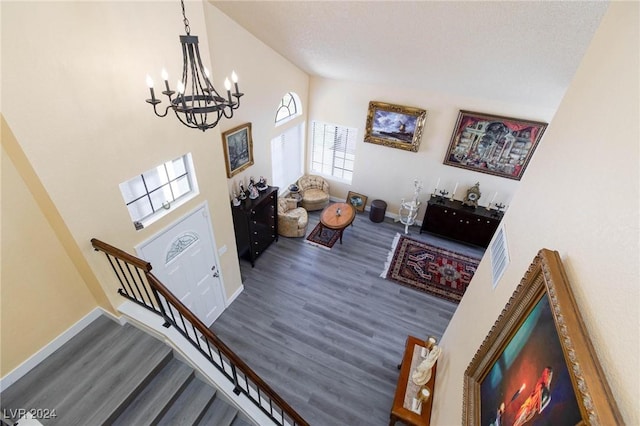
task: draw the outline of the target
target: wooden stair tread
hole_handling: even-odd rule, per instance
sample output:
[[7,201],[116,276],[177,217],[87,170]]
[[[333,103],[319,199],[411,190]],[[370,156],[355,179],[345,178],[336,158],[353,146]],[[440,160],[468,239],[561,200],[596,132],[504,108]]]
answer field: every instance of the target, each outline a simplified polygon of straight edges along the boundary
[[[69,418],[69,424],[85,425],[90,424],[101,424],[109,422],[116,418],[133,397],[172,357],[172,352],[170,348],[151,336],[130,326],[137,332],[118,341],[114,348],[110,348],[111,356],[106,356],[104,361],[94,367],[94,380],[88,379],[77,385],[73,392],[65,401],[59,410],[64,413],[64,408],[68,406],[70,412],[76,412],[75,418]],[[72,410],[76,405],[83,406],[82,401],[91,401],[95,405],[86,404],[86,409],[78,408]],[[95,370],[101,371],[100,381],[95,382]]]
[[40,400],[53,389],[57,390],[60,386],[56,382],[60,373],[68,368],[73,364],[81,363],[95,356],[100,350],[100,340],[110,340],[120,332],[121,326],[105,316],[101,316],[94,321],[60,348],[54,352],[15,383],[2,392],[2,408],[44,407],[44,405],[38,405]]
[[220,398],[216,398],[207,410],[199,424],[200,425],[230,426],[238,414],[238,410]]
[[160,420],[157,426],[190,426],[198,424],[213,401],[216,396],[216,390],[206,383],[197,378],[189,383],[187,387]]
[[113,424],[125,426],[149,423],[155,423],[168,410],[170,406],[180,395],[194,377],[194,370],[177,359],[173,358],[148,384],[136,397],[116,420]]
[[158,424],[165,425],[191,425],[242,426],[251,425],[242,416],[238,417],[238,411],[227,399],[218,397],[216,390],[203,380],[196,378],[192,367],[173,357],[171,348],[152,336],[129,324],[123,326],[102,315],[0,395],[0,405],[6,412],[20,408],[39,407],[55,409],[57,418],[38,420],[45,426],[63,425],[78,426],[107,424],[124,425]]

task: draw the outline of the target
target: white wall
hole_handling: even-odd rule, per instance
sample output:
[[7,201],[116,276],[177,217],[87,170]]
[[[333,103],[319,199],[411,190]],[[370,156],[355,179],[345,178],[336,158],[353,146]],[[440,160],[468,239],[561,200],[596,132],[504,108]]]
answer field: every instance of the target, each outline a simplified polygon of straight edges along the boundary
[[[264,176],[270,184],[272,177],[270,140],[286,129],[306,121],[309,84],[309,76],[243,29],[215,7],[205,2],[206,21],[212,56],[222,63],[233,64],[240,77],[240,90],[247,94],[241,99],[242,105],[236,112],[234,117],[221,125],[221,132],[247,122],[252,123],[254,165],[228,180],[229,195],[242,182],[248,183],[249,178]],[[281,99],[287,92],[296,92],[303,102],[299,107],[302,111],[302,115],[280,127],[275,128],[275,115]],[[225,71],[220,67],[213,70],[217,81],[224,81],[224,72],[230,74],[231,70]]]
[[[460,182],[455,199],[462,199],[467,188],[479,181],[482,194],[480,205],[487,205],[498,191],[495,201],[509,205],[519,186],[519,181],[499,177],[444,165],[443,163],[459,110],[467,110],[546,122],[552,118],[555,109],[550,105],[507,104],[491,101],[389,86],[371,85],[312,77],[311,82],[309,119],[316,120],[358,128],[354,177],[351,185],[331,179],[331,195],[338,198],[346,197],[347,192],[351,190],[368,196],[368,201],[378,198],[388,202],[387,214],[398,214],[401,198],[410,199],[414,192],[413,179],[420,179],[423,183],[422,201],[426,200],[440,178],[440,189],[447,189],[451,194],[456,182]],[[417,153],[363,142],[369,101],[377,101],[426,109],[427,117],[419,149]],[[418,214],[418,220],[423,219],[425,202]],[[540,145],[547,144],[543,136]]]
[[[215,134],[198,132],[176,124],[174,118],[157,119],[144,100],[150,96],[143,79],[148,72],[158,81],[161,67],[167,67],[173,81],[178,74],[180,55],[178,34],[182,33],[179,9],[168,3],[67,2],[2,2],[2,40],[20,40],[20,43],[3,43],[3,81],[12,83],[3,85],[3,113],[20,146],[86,259],[108,289],[107,293],[114,305],[120,304],[120,298],[111,287],[114,279],[104,258],[93,251],[89,242],[93,236],[128,251],[192,206],[195,202],[171,213],[161,221],[139,232],[134,229],[118,188],[120,183],[167,160],[192,151],[202,191],[206,195],[216,194],[218,187],[209,183],[222,177],[222,152],[211,148],[210,140]],[[228,243],[233,234],[218,232],[218,224],[230,221],[230,212],[219,209],[213,213],[214,228],[220,244]],[[195,17],[191,20],[194,29],[203,27],[202,20]]]
[[511,263],[495,291],[491,289],[490,265],[488,255],[482,262],[442,339],[443,355],[439,367],[434,398],[433,425],[460,425],[463,396],[463,373],[539,249],[548,248],[559,252],[596,353],[626,424],[640,425],[640,409],[637,401],[640,382],[638,373],[640,348],[639,233],[639,98],[639,4],[635,2],[612,2],[548,130],[543,143],[533,158],[504,221],[509,241]]
[[[214,7],[201,1],[187,1],[186,8],[192,35],[198,35],[204,63],[210,65],[216,86],[234,69],[241,78],[241,89],[246,92],[241,108],[232,120],[222,122],[214,129],[203,132],[183,126],[171,113],[163,119],[156,117],[145,100],[150,97],[144,78],[148,72],[156,82],[156,94],[161,97],[160,70],[166,66],[172,87],[181,72],[182,60],[179,38],[185,32],[179,2],[2,2],[2,39],[3,115],[17,142],[61,217],[74,242],[104,287],[112,305],[116,306],[123,301],[115,292],[115,279],[105,258],[93,251],[89,241],[94,236],[133,254],[134,247],[206,200],[210,206],[217,247],[227,246],[227,252],[219,258],[227,295],[232,295],[242,286],[231,217],[229,187],[225,169],[220,132],[245,121],[253,121],[256,164],[247,173],[270,176],[267,142],[272,138],[266,123],[273,120],[279,100],[286,91],[295,90],[307,98],[308,77],[229,20]],[[201,195],[143,230],[135,231],[117,185],[140,173],[188,152],[192,152]]]

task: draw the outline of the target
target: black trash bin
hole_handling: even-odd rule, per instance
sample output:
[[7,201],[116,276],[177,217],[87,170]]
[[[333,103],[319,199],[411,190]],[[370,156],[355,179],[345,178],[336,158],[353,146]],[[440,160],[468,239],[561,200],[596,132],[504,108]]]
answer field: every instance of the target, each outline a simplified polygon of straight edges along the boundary
[[384,221],[387,205],[385,201],[377,199],[372,201],[370,205],[370,210],[369,215],[370,221],[378,223]]

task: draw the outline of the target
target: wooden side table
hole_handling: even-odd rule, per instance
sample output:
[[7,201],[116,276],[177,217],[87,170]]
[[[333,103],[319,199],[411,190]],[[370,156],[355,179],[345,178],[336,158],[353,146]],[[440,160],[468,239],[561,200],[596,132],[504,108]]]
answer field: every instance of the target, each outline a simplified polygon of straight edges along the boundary
[[301,203],[303,198],[301,194],[298,192],[290,192],[288,196],[288,198],[294,199],[296,201],[297,205],[297,207],[301,207]]
[[434,391],[434,387],[437,367],[437,360],[432,369],[432,376],[426,385],[431,391],[431,397],[423,404],[421,413],[417,413],[411,410],[411,404],[412,398],[416,396],[417,392],[420,387],[414,384],[411,379],[411,375],[422,361],[421,350],[425,347],[424,340],[411,336],[407,337],[405,352],[400,367],[400,372],[398,382],[391,412],[389,426],[395,425],[396,421],[401,421],[408,425],[415,426],[426,426],[430,425],[430,421]]

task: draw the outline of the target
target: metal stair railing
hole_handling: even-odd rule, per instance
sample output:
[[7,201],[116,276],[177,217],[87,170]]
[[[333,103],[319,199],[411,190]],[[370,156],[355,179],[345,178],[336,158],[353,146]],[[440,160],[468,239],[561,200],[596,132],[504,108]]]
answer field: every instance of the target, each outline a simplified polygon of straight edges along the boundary
[[308,423],[261,378],[204,324],[151,273],[152,267],[150,263],[131,255],[126,252],[94,238],[90,241],[95,250],[105,254],[120,284],[118,291],[120,295],[163,317],[166,327],[173,326],[234,385],[234,394],[243,393],[277,425],[288,426],[308,426]]

